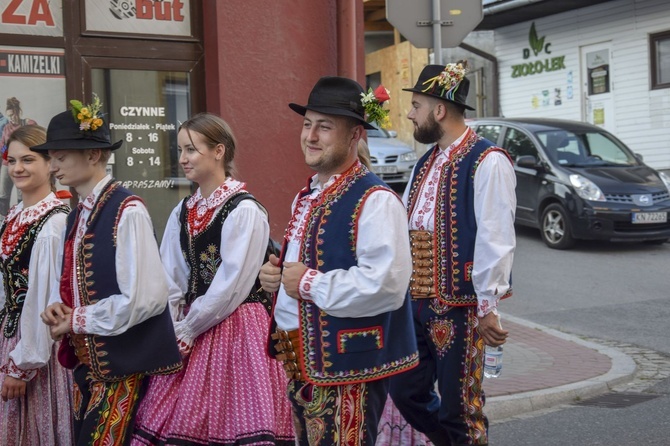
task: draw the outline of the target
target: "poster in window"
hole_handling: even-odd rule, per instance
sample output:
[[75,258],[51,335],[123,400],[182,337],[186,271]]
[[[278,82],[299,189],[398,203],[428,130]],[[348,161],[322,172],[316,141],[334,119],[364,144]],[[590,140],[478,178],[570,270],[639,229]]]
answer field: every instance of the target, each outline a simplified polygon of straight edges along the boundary
[[608,93],[610,92],[610,74],[609,53],[608,49],[591,52],[586,54],[588,83],[588,95],[594,95]]
[[17,34],[35,36],[63,36],[63,21],[62,0],[0,0],[0,33],[11,34]]
[[[37,124],[46,128],[52,117],[66,109],[66,96],[64,50],[60,49],[24,47],[0,46],[0,149],[4,158],[7,140],[13,131],[24,125]],[[10,205],[15,203],[12,181],[8,174],[6,160],[0,165],[0,215],[6,215]]]

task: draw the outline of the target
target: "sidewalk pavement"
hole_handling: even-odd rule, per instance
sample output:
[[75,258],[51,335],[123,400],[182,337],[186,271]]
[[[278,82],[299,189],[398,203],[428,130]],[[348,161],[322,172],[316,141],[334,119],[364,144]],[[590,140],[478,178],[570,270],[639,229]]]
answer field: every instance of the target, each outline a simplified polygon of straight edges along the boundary
[[633,359],[618,350],[601,345],[506,314],[501,314],[503,327],[511,333],[504,347],[502,374],[497,378],[484,380],[483,388],[486,394],[485,412],[492,422],[529,412],[592,397],[606,392],[616,385],[629,381],[634,377],[636,365]]

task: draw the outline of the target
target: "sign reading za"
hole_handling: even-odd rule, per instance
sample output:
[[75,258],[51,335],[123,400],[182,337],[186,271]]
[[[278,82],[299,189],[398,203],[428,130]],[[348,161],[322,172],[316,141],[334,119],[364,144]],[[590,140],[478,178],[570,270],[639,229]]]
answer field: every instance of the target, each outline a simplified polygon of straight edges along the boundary
[[[387,0],[386,4],[387,20],[406,38],[415,46],[419,48],[433,48],[433,2],[438,0]],[[482,0],[440,0],[440,19],[442,26],[442,46],[447,48],[458,46],[463,40],[483,19],[483,11]]]

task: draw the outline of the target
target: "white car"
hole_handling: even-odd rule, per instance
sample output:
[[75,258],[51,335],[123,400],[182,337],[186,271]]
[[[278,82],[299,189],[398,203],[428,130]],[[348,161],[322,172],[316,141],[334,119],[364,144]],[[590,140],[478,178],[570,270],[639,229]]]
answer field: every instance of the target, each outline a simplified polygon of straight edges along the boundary
[[411,172],[417,160],[417,156],[412,147],[397,139],[397,133],[393,131],[389,131],[378,128],[376,130],[367,130],[368,142],[372,171],[388,184],[406,184],[409,180]]

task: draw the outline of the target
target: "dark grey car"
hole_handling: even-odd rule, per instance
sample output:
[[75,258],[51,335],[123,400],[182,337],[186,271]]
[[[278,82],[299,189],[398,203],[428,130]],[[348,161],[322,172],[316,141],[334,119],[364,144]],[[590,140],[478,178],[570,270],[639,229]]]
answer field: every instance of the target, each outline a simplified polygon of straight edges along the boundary
[[515,162],[517,202],[516,223],[539,228],[545,243],[551,248],[564,249],[571,247],[576,239],[596,239],[618,241],[643,241],[651,243],[664,243],[670,239],[670,223],[667,216],[670,211],[670,177],[643,164],[641,156],[635,154],[613,135],[599,127],[581,122],[534,118],[479,118],[466,121],[478,134],[506,149]]

